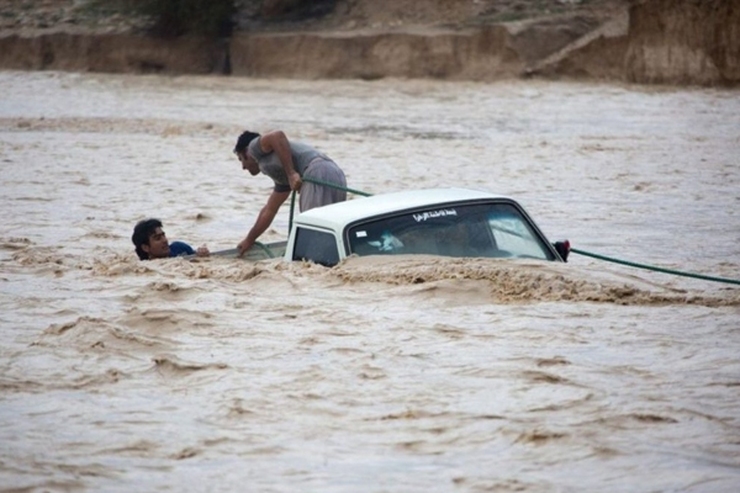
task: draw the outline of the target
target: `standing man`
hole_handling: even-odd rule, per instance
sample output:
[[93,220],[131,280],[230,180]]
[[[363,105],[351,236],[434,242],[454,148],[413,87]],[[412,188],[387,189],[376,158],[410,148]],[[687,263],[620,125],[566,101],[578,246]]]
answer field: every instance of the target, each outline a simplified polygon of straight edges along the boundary
[[[279,209],[293,190],[300,193],[299,206],[301,212],[314,208],[346,200],[346,178],[339,166],[327,156],[309,145],[299,142],[289,142],[283,131],[276,130],[263,135],[245,130],[239,137],[234,150],[244,169],[254,176],[262,172],[274,181],[274,188],[248,234],[238,245],[238,255],[242,256],[271,224]],[[302,177],[309,178],[335,184],[343,189],[321,185],[308,181],[304,183]]]

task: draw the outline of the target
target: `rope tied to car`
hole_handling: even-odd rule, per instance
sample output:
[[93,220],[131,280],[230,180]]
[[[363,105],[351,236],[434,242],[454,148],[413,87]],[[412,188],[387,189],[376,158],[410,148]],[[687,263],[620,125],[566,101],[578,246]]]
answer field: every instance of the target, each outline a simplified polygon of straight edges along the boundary
[[268,257],[269,258],[274,258],[274,256],[271,250],[264,244],[258,241],[255,241],[254,245],[258,247],[265,252],[265,253]]
[[570,252],[606,261],[623,265],[655,271],[674,275],[730,284],[740,285],[740,280],[731,279],[688,272],[665,268],[623,260],[574,248],[570,248]]
[[[324,186],[363,196],[371,196],[372,194],[358,190],[352,189],[335,183],[309,177],[303,176],[302,181]],[[292,231],[292,222],[294,214],[296,191],[293,191],[291,195],[291,199],[289,219],[289,227],[288,232]]]
[[[570,247],[570,252],[597,259],[632,267],[679,276],[688,277],[703,280],[731,284],[736,285],[740,285],[740,280],[701,274],[664,268],[657,266],[633,262]],[[347,192],[363,196],[372,196],[372,194],[365,192],[349,188],[338,184],[308,177],[302,177],[303,181],[334,188]],[[289,222],[289,234],[292,230],[292,222],[294,213],[296,192],[293,191],[291,199]]]

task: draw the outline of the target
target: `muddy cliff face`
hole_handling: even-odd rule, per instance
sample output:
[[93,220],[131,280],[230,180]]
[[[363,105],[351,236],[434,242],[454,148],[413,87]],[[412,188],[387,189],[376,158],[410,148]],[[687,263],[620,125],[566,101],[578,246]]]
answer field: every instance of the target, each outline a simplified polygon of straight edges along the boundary
[[183,38],[164,40],[126,33],[103,34],[99,33],[84,33],[55,32],[39,34],[16,34],[0,36],[0,68],[23,70],[48,70],[117,73],[185,73],[206,74],[216,71],[215,65],[222,58],[218,43],[201,37]]
[[495,27],[469,32],[396,32],[376,33],[372,32],[328,34],[306,33],[301,35],[279,34],[241,35],[234,38],[231,45],[231,66],[234,75],[265,76],[318,79],[323,78],[360,78],[370,80],[386,77],[413,78],[431,78],[455,80],[491,80],[516,77],[522,71],[522,61],[507,41],[511,38],[504,27]]
[[318,78],[432,78],[462,80],[496,80],[530,76],[610,80],[643,83],[740,86],[740,7],[735,0],[637,0],[628,7],[606,19],[577,16],[551,16],[545,19],[440,29],[432,26],[276,32],[238,31],[229,39],[213,40],[182,37],[164,40],[130,32],[100,33],[71,32],[57,29],[22,31],[4,30],[0,36],[0,68],[30,70],[62,70],[106,72],[217,73],[259,77]]
[[698,84],[707,85],[714,84],[737,85],[740,80],[740,4],[733,0],[649,0],[633,5],[630,10],[630,24],[627,49],[625,54],[624,73],[626,80],[645,83]]

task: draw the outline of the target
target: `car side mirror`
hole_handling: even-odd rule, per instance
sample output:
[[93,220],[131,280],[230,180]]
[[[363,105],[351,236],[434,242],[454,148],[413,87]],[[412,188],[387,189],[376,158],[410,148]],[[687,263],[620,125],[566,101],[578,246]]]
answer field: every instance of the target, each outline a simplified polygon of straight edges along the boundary
[[558,253],[564,262],[566,262],[571,249],[569,240],[563,240],[561,241],[557,241],[553,243],[554,248]]

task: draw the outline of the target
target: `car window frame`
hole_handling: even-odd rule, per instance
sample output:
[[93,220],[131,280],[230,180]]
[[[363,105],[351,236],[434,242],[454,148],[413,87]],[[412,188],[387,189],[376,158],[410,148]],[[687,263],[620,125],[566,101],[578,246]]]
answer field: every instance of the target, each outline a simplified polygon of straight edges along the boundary
[[[294,237],[291,256],[291,261],[307,261],[328,267],[332,267],[336,265],[341,261],[341,257],[338,245],[336,233],[332,230],[305,225],[295,225]],[[302,257],[298,257],[299,248],[302,234],[304,232],[309,232],[312,234],[318,234],[325,235],[331,239],[332,252],[336,261],[332,263],[318,261],[314,258]]]
[[488,198],[437,203],[395,211],[364,218],[350,222],[343,229],[342,234],[345,256],[352,255],[350,232],[354,228],[360,225],[392,218],[399,216],[425,212],[432,210],[459,207],[464,206],[487,205],[507,205],[511,206],[519,213],[530,229],[532,233],[541,244],[546,252],[548,258],[544,261],[562,261],[560,256],[544,234],[523,207],[515,200],[504,197],[498,198]]

